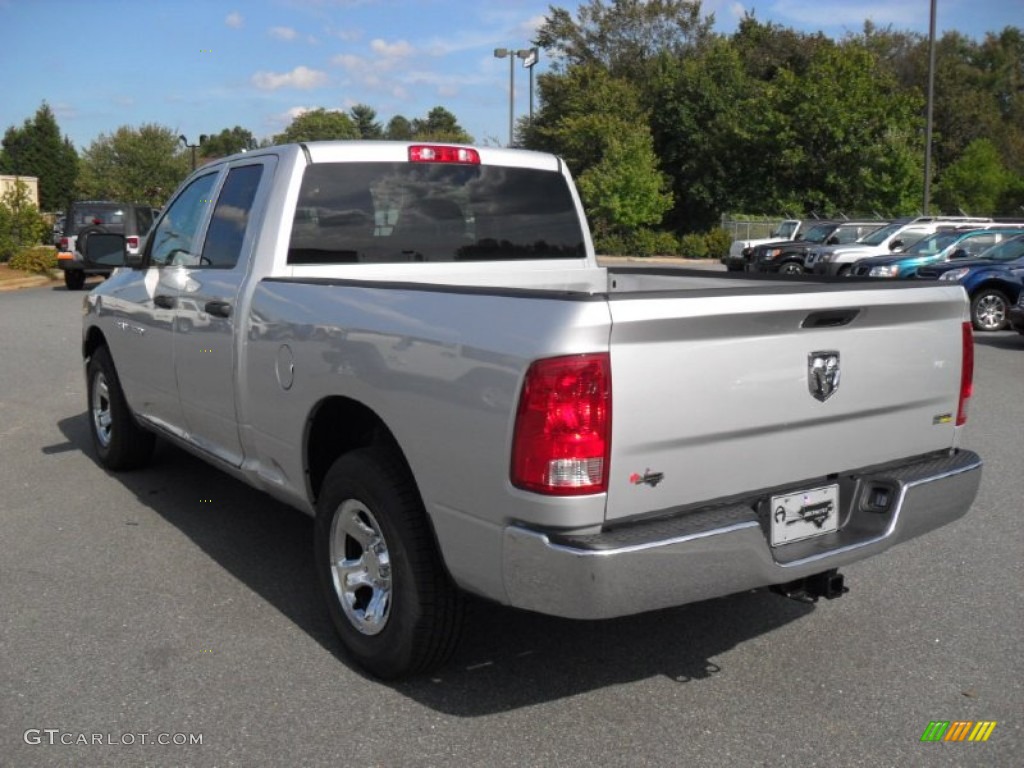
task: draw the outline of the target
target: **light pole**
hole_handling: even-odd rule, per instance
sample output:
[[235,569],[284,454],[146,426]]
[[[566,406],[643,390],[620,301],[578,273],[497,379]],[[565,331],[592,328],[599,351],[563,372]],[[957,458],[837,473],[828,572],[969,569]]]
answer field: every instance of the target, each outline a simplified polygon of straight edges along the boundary
[[515,59],[519,58],[525,61],[531,56],[531,50],[525,49],[498,48],[494,50],[494,56],[500,59],[509,58],[510,66],[509,109],[509,137],[508,146],[512,146],[514,142],[514,67]]
[[202,145],[205,141],[207,137],[206,135],[200,135],[199,144],[189,144],[187,138],[183,135],[179,135],[179,141],[184,146],[191,149],[191,164],[193,172],[196,168],[196,148]]
[[929,215],[931,187],[931,173],[933,126],[934,73],[935,67],[935,56],[936,0],[931,0],[930,7],[929,61],[926,118],[926,140],[925,158],[923,214]]

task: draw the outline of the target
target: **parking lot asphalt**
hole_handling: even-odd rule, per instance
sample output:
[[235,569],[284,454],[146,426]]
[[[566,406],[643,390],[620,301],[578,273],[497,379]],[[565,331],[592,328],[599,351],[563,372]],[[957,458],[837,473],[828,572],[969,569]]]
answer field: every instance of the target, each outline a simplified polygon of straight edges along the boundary
[[[115,476],[99,468],[89,447],[79,346],[81,295],[48,286],[0,295],[0,738],[0,766],[265,765],[424,766],[1016,766],[1024,752],[1024,536],[1023,531],[1024,337],[1011,333],[978,336],[975,391],[964,442],[987,462],[981,492],[973,510],[959,522],[845,570],[851,593],[838,601],[805,605],[760,591],[634,617],[591,623],[566,621],[475,602],[464,642],[451,663],[431,677],[385,685],[361,675],[345,660],[322,607],[311,562],[311,520],[170,446],[161,445],[151,469]],[[986,743],[921,743],[922,732],[934,720],[996,721]]]

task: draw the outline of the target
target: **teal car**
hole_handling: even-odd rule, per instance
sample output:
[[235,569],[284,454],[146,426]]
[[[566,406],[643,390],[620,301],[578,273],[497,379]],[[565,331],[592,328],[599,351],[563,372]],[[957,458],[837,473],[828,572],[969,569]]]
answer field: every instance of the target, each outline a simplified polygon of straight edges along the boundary
[[950,229],[939,231],[919,241],[904,251],[861,260],[855,263],[848,276],[853,277],[890,278],[906,278],[915,276],[918,269],[925,265],[976,257],[988,249],[1008,239],[1024,233],[1024,224],[1015,227],[1004,226],[981,229]]

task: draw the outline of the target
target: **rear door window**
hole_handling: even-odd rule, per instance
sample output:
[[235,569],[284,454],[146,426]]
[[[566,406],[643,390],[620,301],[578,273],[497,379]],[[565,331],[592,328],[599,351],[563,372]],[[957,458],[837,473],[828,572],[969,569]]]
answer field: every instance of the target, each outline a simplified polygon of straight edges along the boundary
[[216,203],[208,230],[199,266],[226,269],[233,268],[238,261],[252,207],[263,170],[263,164],[253,164],[234,168],[229,172]]
[[579,258],[585,255],[583,234],[569,188],[562,175],[551,171],[493,166],[393,163],[325,163],[309,166],[305,171],[293,222],[288,260],[292,264],[433,262]]

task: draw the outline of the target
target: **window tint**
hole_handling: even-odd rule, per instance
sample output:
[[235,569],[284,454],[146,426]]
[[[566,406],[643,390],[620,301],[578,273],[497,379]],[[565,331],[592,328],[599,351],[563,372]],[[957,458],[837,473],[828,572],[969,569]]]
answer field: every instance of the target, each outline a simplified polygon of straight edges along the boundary
[[904,251],[907,255],[924,256],[929,256],[934,255],[942,251],[957,240],[960,236],[956,231],[941,231],[917,241],[912,247],[905,247]]
[[985,233],[966,237],[961,242],[957,244],[957,249],[963,249],[969,256],[977,256],[997,243],[998,237],[996,233]]
[[1024,238],[1020,237],[1006,241],[993,247],[981,254],[984,258],[999,261],[1009,261],[1024,257]]
[[144,207],[136,207],[135,212],[136,226],[138,235],[145,235],[152,225],[152,214],[151,209]]
[[66,222],[65,229],[67,234],[76,234],[82,229],[89,226],[100,226],[111,232],[124,233],[124,220],[125,212],[122,207],[108,204],[81,204],[77,203],[72,206],[70,225]]
[[383,163],[324,163],[306,168],[294,219],[289,252],[289,263],[390,263],[420,261],[493,260],[576,258],[584,256],[583,235],[568,186],[561,174],[531,169],[435,164]]
[[165,266],[173,264],[192,265],[198,264],[199,259],[194,250],[194,242],[205,211],[210,202],[211,191],[217,176],[216,171],[194,180],[174,201],[158,224],[149,240],[150,246],[150,264],[157,266]]
[[219,196],[208,228],[200,265],[216,268],[233,268],[238,261],[252,206],[263,170],[261,163],[233,168],[229,173]]

